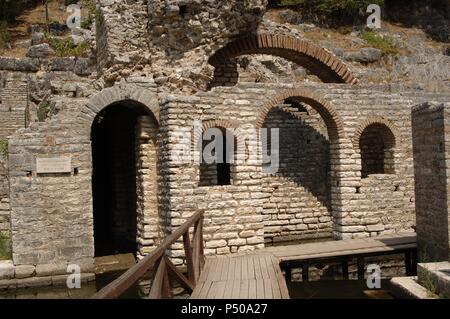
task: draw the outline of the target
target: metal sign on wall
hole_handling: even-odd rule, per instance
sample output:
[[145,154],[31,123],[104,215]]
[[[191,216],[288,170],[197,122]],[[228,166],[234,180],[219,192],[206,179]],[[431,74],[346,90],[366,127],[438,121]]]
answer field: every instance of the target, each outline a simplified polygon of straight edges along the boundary
[[59,157],[55,158],[36,158],[36,174],[44,174],[65,173],[71,173],[72,166],[70,157]]

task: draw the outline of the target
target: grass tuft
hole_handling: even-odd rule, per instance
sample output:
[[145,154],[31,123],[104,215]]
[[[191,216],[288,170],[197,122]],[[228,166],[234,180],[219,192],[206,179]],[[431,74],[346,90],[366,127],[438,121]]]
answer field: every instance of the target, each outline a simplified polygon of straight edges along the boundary
[[362,37],[369,45],[382,51],[383,56],[387,56],[389,55],[396,56],[399,52],[398,48],[396,46],[391,38],[387,36],[382,36],[378,35],[371,31],[365,31],[367,32],[363,32]]
[[8,155],[8,141],[3,139],[0,139],[0,157],[4,158],[2,159],[7,159]]

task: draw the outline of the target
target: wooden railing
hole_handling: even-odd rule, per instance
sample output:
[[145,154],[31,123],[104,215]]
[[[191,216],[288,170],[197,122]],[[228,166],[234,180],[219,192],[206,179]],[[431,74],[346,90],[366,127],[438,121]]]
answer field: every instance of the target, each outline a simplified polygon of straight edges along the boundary
[[[168,299],[173,297],[170,278],[177,282],[191,294],[197,282],[204,265],[203,228],[203,211],[199,211],[191,217],[180,227],[165,239],[161,245],[118,278],[91,297],[93,299],[111,299],[118,298],[132,286],[151,269],[156,269],[149,296],[150,299]],[[176,267],[166,255],[166,251],[182,236],[187,268],[187,277]],[[192,241],[190,237],[190,230],[193,226],[193,230]]]

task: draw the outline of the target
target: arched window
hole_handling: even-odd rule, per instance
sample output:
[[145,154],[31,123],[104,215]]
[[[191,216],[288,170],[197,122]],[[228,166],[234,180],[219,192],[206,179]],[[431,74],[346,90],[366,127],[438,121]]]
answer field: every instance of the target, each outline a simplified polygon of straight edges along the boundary
[[363,178],[373,174],[394,174],[395,172],[394,157],[395,137],[391,130],[385,124],[379,123],[375,123],[366,127],[362,133],[359,140],[359,145],[361,157],[361,174]]
[[199,186],[232,185],[232,168],[235,162],[236,140],[231,130],[220,127],[213,127],[204,131],[202,135],[202,152],[200,155],[200,177]]

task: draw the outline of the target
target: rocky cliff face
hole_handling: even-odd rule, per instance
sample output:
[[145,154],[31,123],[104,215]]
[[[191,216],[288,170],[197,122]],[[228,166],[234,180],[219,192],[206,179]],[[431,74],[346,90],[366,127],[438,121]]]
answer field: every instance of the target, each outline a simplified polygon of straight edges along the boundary
[[[364,29],[360,27],[347,28],[346,31],[321,27],[317,25],[303,21],[301,13],[286,9],[269,11],[264,15],[263,23],[268,24],[275,23],[296,31],[303,37],[312,41],[320,46],[328,49],[347,63],[361,83],[400,83],[414,89],[422,89],[436,92],[443,91],[450,92],[450,67],[449,44],[445,42],[440,42],[432,39],[427,30],[419,27],[408,27],[387,22],[383,22],[382,29],[375,33],[381,36],[392,39],[397,54],[385,54],[380,50],[371,46],[363,37]],[[247,56],[239,61],[242,81],[252,80],[259,82],[285,82],[320,81],[306,70],[281,58],[269,56]]]
[[[219,49],[233,39],[255,32],[288,33],[310,41],[329,50],[349,64],[352,71],[363,83],[401,83],[411,88],[435,91],[449,91],[450,67],[449,49],[443,38],[436,38],[436,30],[441,30],[444,38],[446,16],[441,14],[431,29],[424,27],[424,15],[417,11],[416,22],[394,24],[383,21],[383,27],[375,34],[391,39],[397,53],[388,55],[363,39],[364,26],[340,28],[325,28],[305,21],[302,13],[290,10],[267,9],[267,0],[227,1],[185,0],[149,1],[139,0],[127,2],[112,0],[101,0],[104,19],[97,40],[99,67],[104,67],[102,86],[109,86],[132,74],[147,75],[159,85],[169,91],[182,91],[189,93],[208,89],[208,84],[214,73],[214,68],[207,60]],[[239,81],[262,82],[316,82],[320,80],[298,65],[278,57],[257,55],[238,58]],[[402,17],[397,14],[391,20],[400,21]],[[418,28],[411,27],[416,23]]]

